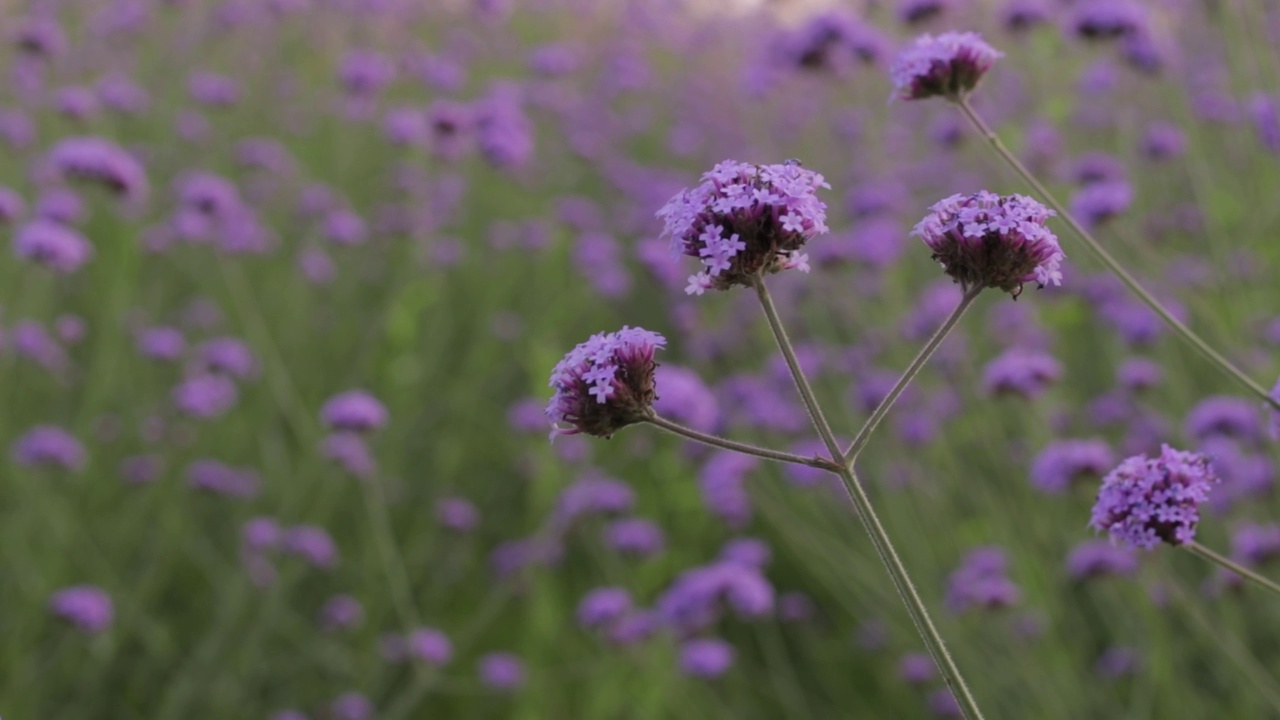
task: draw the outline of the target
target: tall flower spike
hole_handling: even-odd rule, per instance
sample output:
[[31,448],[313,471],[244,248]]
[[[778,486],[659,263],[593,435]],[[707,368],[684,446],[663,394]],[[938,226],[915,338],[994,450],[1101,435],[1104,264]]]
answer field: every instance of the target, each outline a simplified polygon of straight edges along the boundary
[[666,340],[662,335],[639,328],[625,326],[617,332],[596,334],[576,347],[559,362],[553,371],[549,384],[556,391],[545,412],[553,425],[552,435],[582,433],[606,438],[625,426],[642,421],[649,415],[656,396],[654,351],[665,346]]
[[942,265],[948,275],[967,290],[978,287],[998,288],[1018,298],[1024,282],[1034,281],[1041,287],[1050,284],[1059,285],[1061,281],[1060,263],[1065,257],[1053,232],[1045,224],[1055,213],[1029,197],[1018,195],[1002,196],[985,191],[970,195],[953,195],[932,206],[929,214],[917,224],[912,234],[920,237],[933,252],[932,257]]
[[891,78],[895,89],[890,99],[915,100],[938,96],[953,99],[961,97],[974,89],[982,77],[1003,54],[985,42],[976,32],[949,32],[936,36],[925,34],[920,36],[898,58],[891,69]]
[[673,253],[699,258],[704,270],[690,277],[686,293],[700,295],[709,289],[725,290],[735,285],[750,287],[756,274],[794,268],[809,272],[808,256],[800,251],[809,240],[829,231],[825,222],[826,206],[816,195],[817,189],[830,187],[820,174],[802,168],[797,160],[778,165],[755,165],[726,160],[702,176],[702,185],[681,191],[657,213],[665,224],[663,236],[671,239]]
[[1199,517],[1199,505],[1206,500],[1210,489],[1219,482],[1207,455],[1175,450],[1164,444],[1160,457],[1154,458],[1140,455],[1128,458],[1104,478],[1092,514],[1090,526],[1099,531],[1106,531],[1119,545],[1151,549],[1163,542],[1173,545],[1180,545],[1193,541]]

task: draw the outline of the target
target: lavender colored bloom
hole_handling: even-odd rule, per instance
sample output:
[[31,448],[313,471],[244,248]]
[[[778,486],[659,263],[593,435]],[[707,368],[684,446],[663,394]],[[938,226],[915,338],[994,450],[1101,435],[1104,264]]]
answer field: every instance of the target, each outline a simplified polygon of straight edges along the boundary
[[1142,142],[1142,150],[1145,156],[1153,161],[1163,161],[1177,158],[1185,153],[1187,143],[1185,135],[1176,124],[1165,122],[1154,122],[1147,126]]
[[815,13],[794,31],[783,38],[779,52],[786,62],[806,71],[845,72],[855,63],[875,64],[889,53],[889,40],[875,28],[860,23],[853,14],[837,10]]
[[65,118],[74,121],[86,121],[97,115],[100,110],[100,103],[96,94],[90,88],[81,86],[70,86],[57,89],[53,99],[56,111]]
[[943,687],[933,692],[928,696],[927,703],[930,712],[934,717],[951,719],[965,717],[963,712],[951,689]]
[[1267,524],[1263,525],[1250,523],[1241,526],[1233,534],[1231,543],[1233,557],[1248,565],[1259,566],[1280,557],[1280,524]]
[[1199,504],[1207,499],[1210,489],[1220,481],[1206,455],[1175,450],[1163,444],[1160,457],[1154,458],[1138,455],[1127,459],[1105,477],[1092,513],[1090,524],[1095,530],[1108,532],[1113,541],[1125,546],[1153,549],[1162,542],[1179,545],[1193,540],[1199,517]]
[[808,256],[800,251],[809,240],[827,232],[825,204],[817,198],[816,190],[829,187],[821,175],[804,169],[797,163],[759,166],[729,160],[720,163],[702,176],[703,183],[696,188],[682,190],[657,213],[664,222],[663,236],[671,239],[673,253],[698,258],[705,269],[689,278],[687,293],[700,295],[709,289],[724,290],[734,286],[752,287],[759,273],[772,273],[793,268],[808,272]]
[[77,180],[100,184],[116,195],[133,202],[139,202],[145,199],[148,189],[146,173],[140,162],[113,141],[100,137],[68,137],[58,142],[47,154],[45,162],[57,175],[66,180]]
[[436,666],[444,665],[451,660],[453,652],[452,643],[444,633],[437,629],[428,627],[412,630],[406,638],[407,648],[410,657],[428,664]]
[[331,597],[321,609],[319,622],[326,631],[334,631],[357,627],[363,623],[365,616],[363,607],[359,601],[352,596],[343,594]]
[[625,482],[591,473],[581,478],[564,489],[559,496],[555,511],[555,519],[562,526],[566,526],[582,516],[593,514],[614,514],[630,512],[635,502],[635,493]]
[[1158,387],[1163,381],[1163,371],[1159,364],[1146,358],[1130,358],[1120,365],[1117,371],[1117,381],[1120,386],[1130,393],[1138,393]]
[[429,129],[428,119],[421,109],[413,107],[397,107],[388,111],[384,119],[383,127],[388,140],[395,146],[417,146],[426,142],[429,134]]
[[194,489],[208,491],[218,495],[243,499],[251,499],[259,494],[261,487],[261,479],[253,469],[233,467],[214,460],[202,459],[193,462],[187,466],[185,473],[188,485]]
[[1068,575],[1073,579],[1080,580],[1105,576],[1132,575],[1138,568],[1138,558],[1130,548],[1118,547],[1106,541],[1090,540],[1078,544],[1069,554],[1066,563]]
[[89,260],[94,252],[92,245],[77,231],[62,224],[41,219],[37,219],[27,223],[19,228],[14,236],[13,243],[14,252],[17,257],[40,264],[58,273],[67,274],[73,273]]
[[58,591],[49,599],[49,609],[52,614],[72,624],[82,631],[89,634],[98,634],[106,630],[111,626],[114,616],[114,607],[110,596],[102,589],[94,586],[83,585],[69,587]]
[[19,18],[14,21],[15,26],[10,37],[17,49],[25,55],[43,59],[53,58],[63,53],[67,44],[65,33],[55,18],[42,14]]
[[1034,460],[1031,469],[1031,482],[1040,490],[1055,494],[1066,492],[1072,485],[1082,480],[1100,478],[1114,466],[1115,458],[1109,445],[1102,439],[1056,441],[1045,448]]
[[373,720],[375,711],[373,703],[363,694],[356,692],[350,692],[340,696],[331,703],[329,710],[332,720]]
[[660,526],[649,520],[642,518],[624,518],[612,522],[604,528],[604,536],[606,544],[623,554],[641,557],[648,557],[662,552],[665,544],[664,534]]
[[335,395],[326,401],[321,411],[321,419],[331,430],[362,433],[378,430],[386,424],[388,416],[385,406],[371,394],[362,390],[352,390]]
[[322,285],[330,283],[336,277],[337,269],[331,257],[323,250],[319,248],[308,248],[297,255],[297,266],[307,280],[313,284]]
[[1020,600],[1020,589],[1006,576],[1007,560],[1003,550],[992,546],[978,548],[970,552],[948,579],[946,603],[951,610],[958,613],[974,608],[997,609],[1010,607]]
[[683,423],[696,430],[709,433],[719,425],[720,413],[716,397],[695,371],[681,366],[664,365],[657,368],[655,375],[655,385],[663,389],[654,402],[654,409],[659,415]]
[[1029,349],[1012,348],[994,359],[985,367],[983,375],[983,389],[990,395],[1014,395],[1027,398],[1036,398],[1042,394],[1061,377],[1062,369],[1061,364],[1049,354]]
[[1049,21],[1049,10],[1044,0],[1008,0],[1001,13],[1001,19],[1005,28],[1014,33],[1023,32]]
[[337,209],[332,211],[324,218],[323,229],[325,237],[336,245],[345,246],[353,246],[362,244],[368,239],[368,229],[366,223],[359,215],[348,209]]
[[553,370],[549,385],[556,390],[545,412],[553,425],[552,435],[582,433],[607,438],[625,426],[643,421],[651,412],[651,407],[656,398],[654,352],[667,344],[662,335],[639,328],[624,327],[615,333],[599,333],[577,346],[560,361]]
[[439,523],[445,528],[455,532],[462,533],[470,532],[476,528],[480,521],[479,513],[474,504],[465,498],[455,497],[447,497],[438,501],[436,505],[436,513]]
[[369,96],[378,94],[395,78],[396,70],[394,62],[389,58],[379,53],[365,50],[351,50],[342,58],[338,71],[338,79],[346,93],[355,96]]
[[660,617],[652,611],[636,609],[626,614],[615,621],[607,631],[607,637],[612,644],[623,646],[631,646],[639,644],[654,635],[660,628]]
[[195,419],[206,420],[214,419],[225,414],[237,403],[239,396],[236,384],[229,378],[219,375],[201,373],[191,376],[173,388],[171,395],[175,407],[184,414]]
[[953,195],[933,205],[928,215],[917,224],[912,234],[921,238],[933,252],[932,258],[940,263],[948,275],[967,291],[973,288],[999,288],[1017,299],[1025,282],[1035,281],[1040,287],[1060,284],[1062,276],[1059,266],[1065,257],[1054,234],[1045,224],[1055,213],[1029,197],[1019,195],[1001,196],[985,191],[970,195]]
[[1127,180],[1115,180],[1111,181],[1091,183],[1076,191],[1069,200],[1070,213],[1088,226],[1094,226],[1119,215],[1129,209],[1133,201],[1133,187]]
[[1072,26],[1077,35],[1087,40],[1106,40],[1132,36],[1145,32],[1147,21],[1146,15],[1141,5],[1127,0],[1088,0],[1076,5]]
[[162,361],[175,361],[181,358],[186,352],[186,341],[182,332],[177,328],[166,326],[156,326],[142,330],[138,335],[136,340],[139,352],[149,358]]
[[320,527],[312,525],[298,525],[285,530],[280,542],[284,551],[302,558],[314,567],[322,569],[334,568],[338,561],[338,551],[329,533]]
[[478,672],[482,683],[495,690],[506,691],[517,689],[525,684],[526,674],[523,662],[516,654],[505,652],[491,652],[480,657],[477,664]]
[[244,522],[241,531],[242,542],[246,548],[254,551],[273,550],[280,546],[284,536],[284,531],[275,519],[268,517],[256,517]]
[[[33,320],[22,320],[14,324],[9,334],[10,344],[18,356],[28,358],[50,371],[60,372],[66,369],[70,362],[64,349],[42,324]],[[4,343],[0,343],[1,349]]]
[[5,187],[0,187],[0,224],[6,224],[15,222],[23,213],[27,205],[20,194],[10,189]]
[[86,213],[84,203],[78,194],[69,188],[63,187],[53,187],[43,192],[36,200],[34,211],[35,217],[40,220],[50,221],[65,226],[75,225],[81,221]]
[[751,500],[745,489],[745,476],[758,465],[756,458],[728,451],[721,451],[713,454],[700,472],[698,482],[703,502],[710,512],[724,520],[730,527],[739,528],[748,522],[752,514]]
[[1273,153],[1280,153],[1280,107],[1274,98],[1261,93],[1257,93],[1251,97],[1247,105],[1248,113],[1254,127],[1255,132],[1264,148]]
[[609,626],[626,614],[632,609],[632,600],[630,594],[624,587],[602,587],[591,591],[582,599],[577,608],[577,618],[581,626],[589,629]]
[[377,464],[365,440],[359,435],[346,432],[337,432],[324,437],[321,446],[321,455],[337,463],[346,471],[359,479],[368,479],[376,473]]
[[738,537],[727,541],[719,554],[719,561],[740,564],[753,568],[762,569],[772,561],[772,552],[770,546],[761,539],[749,537]]
[[204,71],[191,73],[188,79],[188,93],[195,102],[212,107],[228,107],[238,103],[241,96],[241,88],[237,81],[229,77],[215,73]]
[[719,619],[726,605],[742,618],[761,618],[774,612],[775,602],[773,587],[757,567],[735,562],[718,562],[693,568],[682,573],[657,600],[657,611],[666,622],[685,633],[692,633],[707,627]]
[[26,467],[55,467],[71,471],[80,471],[87,464],[87,453],[82,443],[67,431],[53,425],[40,425],[31,428],[16,439],[11,446],[11,457],[16,464]]
[[528,163],[533,158],[535,137],[533,126],[519,99],[504,91],[495,91],[490,97],[475,106],[474,125],[478,147],[485,160],[498,169],[508,169],[520,167]]
[[445,160],[456,160],[465,155],[473,139],[476,121],[475,115],[471,107],[465,104],[448,100],[437,100],[426,109],[426,122],[429,132],[429,145],[434,155]]
[[252,379],[257,375],[258,365],[252,351],[244,341],[231,337],[223,337],[209,340],[201,344],[197,351],[200,368],[210,372],[224,374],[240,380]]
[[109,110],[126,115],[139,115],[147,111],[150,104],[150,95],[144,88],[127,76],[119,74],[112,74],[100,79],[96,86],[96,91],[101,104]]
[[733,665],[734,651],[730,644],[717,638],[695,638],[684,643],[680,649],[680,668],[684,674],[694,677],[712,679],[720,677]]
[[1218,395],[1206,398],[1194,407],[1187,416],[1185,427],[1187,435],[1203,442],[1211,438],[1223,436],[1249,442],[1261,441],[1263,434],[1263,426],[1258,407],[1254,402],[1231,396]]
[[936,669],[931,656],[925,653],[911,653],[903,656],[898,662],[898,675],[909,685],[926,685],[936,677]]
[[891,76],[894,86],[893,99],[910,100],[923,99],[937,96],[952,99],[958,98],[973,90],[984,75],[1003,54],[989,45],[976,33],[949,32],[936,36],[925,34],[917,37],[911,46],[901,53],[891,68]]

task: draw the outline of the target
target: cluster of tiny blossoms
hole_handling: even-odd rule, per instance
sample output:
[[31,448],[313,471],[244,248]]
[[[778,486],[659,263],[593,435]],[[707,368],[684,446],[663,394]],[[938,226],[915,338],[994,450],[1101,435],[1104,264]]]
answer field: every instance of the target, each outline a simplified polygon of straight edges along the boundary
[[1035,281],[1042,287],[1049,284],[1059,285],[1061,281],[1060,263],[1065,257],[1054,234],[1046,225],[1047,220],[1056,213],[1031,198],[1020,195],[999,196],[986,190],[970,195],[953,195],[933,205],[928,215],[918,223],[912,234],[920,237],[933,251],[933,259],[941,263],[948,275],[967,289],[981,287],[999,288],[1017,298],[1024,282]]
[[1152,549],[1162,542],[1178,545],[1193,541],[1199,517],[1199,505],[1206,500],[1211,487],[1219,482],[1207,455],[1175,450],[1164,444],[1160,457],[1154,458],[1140,455],[1128,458],[1105,477],[1092,512],[1090,526],[1097,530],[1108,532],[1113,540],[1123,545]]
[[609,437],[620,428],[644,420],[656,397],[654,351],[665,346],[666,340],[662,335],[639,328],[625,326],[617,332],[596,334],[573,349],[554,367],[549,384],[556,391],[545,412],[553,425],[552,435],[585,433],[594,436]]
[[826,205],[815,195],[818,188],[829,188],[822,175],[802,168],[795,160],[779,165],[754,165],[729,160],[720,163],[703,175],[701,185],[681,191],[657,213],[665,224],[663,236],[671,238],[673,253],[699,258],[704,269],[690,278],[686,293],[701,295],[708,289],[724,290],[734,286],[750,286],[759,273],[795,268],[808,272],[808,256],[799,251],[807,241],[828,231],[825,221]]
[[920,36],[898,58],[891,69],[891,78],[895,88],[891,99],[914,100],[939,96],[954,99],[974,89],[981,78],[1003,54],[985,42],[978,34],[970,32],[949,32],[936,36],[925,34]]

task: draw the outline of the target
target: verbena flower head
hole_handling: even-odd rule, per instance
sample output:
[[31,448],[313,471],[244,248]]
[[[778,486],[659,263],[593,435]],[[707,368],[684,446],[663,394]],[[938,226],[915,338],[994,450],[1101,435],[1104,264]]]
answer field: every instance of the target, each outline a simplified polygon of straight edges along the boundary
[[1207,499],[1210,489],[1220,481],[1206,455],[1175,450],[1164,444],[1160,456],[1153,459],[1141,454],[1127,459],[1105,477],[1092,512],[1090,526],[1097,530],[1108,532],[1113,541],[1122,545],[1150,549],[1164,542],[1177,546],[1193,540],[1199,517],[1199,505]]
[[1097,479],[1114,466],[1114,458],[1110,447],[1106,441],[1098,439],[1070,439],[1055,442],[1046,447],[1033,461],[1031,472],[1032,483],[1039,489],[1049,493],[1058,494],[1066,492],[1073,484],[1084,478]]
[[40,219],[36,219],[24,225],[14,234],[13,249],[16,256],[44,266],[57,273],[69,274],[74,272],[91,259],[94,253],[93,246],[77,231],[56,222]]
[[699,258],[704,270],[690,277],[686,293],[700,295],[708,289],[724,290],[736,285],[750,287],[757,275],[795,268],[808,273],[808,256],[800,251],[809,240],[827,232],[825,203],[817,198],[816,190],[830,187],[820,174],[802,168],[798,162],[775,165],[756,165],[726,160],[702,176],[702,185],[681,191],[657,213],[665,224],[663,236],[671,239],[673,253]]
[[985,42],[976,32],[949,32],[937,36],[926,34],[920,36],[897,59],[891,69],[891,77],[895,88],[891,99],[914,100],[939,96],[955,100],[973,90],[982,77],[1003,54]]
[[335,395],[327,400],[321,410],[321,419],[331,430],[363,433],[379,429],[388,422],[388,413],[385,407],[376,397],[364,390],[352,390]]
[[625,326],[615,333],[599,333],[577,346],[559,362],[553,370],[549,384],[556,391],[545,412],[553,425],[552,435],[582,433],[607,438],[623,427],[645,420],[656,397],[654,351],[665,346],[666,340],[662,335],[639,328]]
[[114,610],[112,600],[106,592],[95,586],[83,585],[65,588],[54,594],[49,601],[49,609],[54,615],[67,621],[86,633],[93,634],[101,633],[111,626],[114,616]]
[[1065,257],[1054,234],[1045,223],[1056,213],[1031,198],[1020,195],[1002,196],[986,191],[968,195],[953,195],[938,202],[930,208],[930,213],[917,224],[912,234],[920,237],[933,252],[932,258],[940,263],[948,275],[966,290],[974,288],[997,288],[1018,298],[1024,283],[1034,281],[1041,287],[1061,284],[1060,263]]

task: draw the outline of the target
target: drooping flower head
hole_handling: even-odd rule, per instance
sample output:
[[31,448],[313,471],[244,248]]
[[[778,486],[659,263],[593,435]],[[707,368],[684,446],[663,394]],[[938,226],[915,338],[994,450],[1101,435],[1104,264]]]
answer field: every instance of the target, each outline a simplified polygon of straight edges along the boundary
[[63,179],[76,180],[100,184],[116,195],[132,201],[144,200],[148,189],[146,172],[141,163],[120,146],[108,139],[94,136],[64,138],[50,150],[46,158],[49,169]]
[[973,90],[982,77],[1003,54],[985,42],[976,32],[949,32],[937,36],[926,34],[920,36],[897,59],[891,69],[891,77],[895,88],[891,99],[914,100],[938,96],[955,99]]
[[825,204],[816,195],[817,189],[830,187],[820,174],[802,168],[797,161],[779,165],[756,165],[726,160],[702,176],[702,185],[681,191],[657,213],[665,225],[663,236],[670,237],[674,254],[699,258],[704,270],[690,277],[687,293],[700,295],[708,289],[724,290],[736,285],[750,287],[756,275],[794,268],[808,272],[808,256],[799,251],[812,238],[827,232]]
[[1031,198],[1021,195],[1002,196],[985,190],[971,195],[953,195],[938,202],[930,208],[930,213],[917,224],[912,234],[920,237],[933,252],[932,258],[940,263],[948,274],[967,291],[973,288],[998,288],[1018,298],[1025,282],[1034,281],[1040,286],[1061,284],[1060,262],[1065,258],[1054,233],[1045,224],[1056,213]]
[[114,617],[114,607],[110,596],[99,587],[87,585],[82,585],[65,588],[55,593],[49,600],[49,608],[52,614],[65,620],[88,634],[98,634],[110,627]]
[[566,355],[553,370],[549,385],[556,391],[545,412],[554,425],[552,435],[584,433],[600,437],[608,437],[621,428],[644,420],[656,398],[654,351],[666,345],[663,335],[640,328],[625,326],[617,332],[596,334]]
[[1220,481],[1206,455],[1175,450],[1163,444],[1160,456],[1155,458],[1139,455],[1127,459],[1105,477],[1092,513],[1090,526],[1097,530],[1108,532],[1114,542],[1124,545],[1150,549],[1163,542],[1177,546],[1193,540],[1199,517],[1199,505],[1207,499],[1210,489]]

